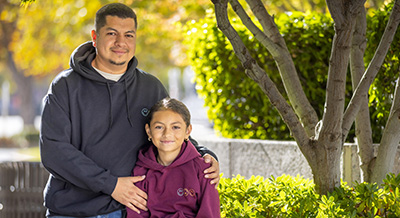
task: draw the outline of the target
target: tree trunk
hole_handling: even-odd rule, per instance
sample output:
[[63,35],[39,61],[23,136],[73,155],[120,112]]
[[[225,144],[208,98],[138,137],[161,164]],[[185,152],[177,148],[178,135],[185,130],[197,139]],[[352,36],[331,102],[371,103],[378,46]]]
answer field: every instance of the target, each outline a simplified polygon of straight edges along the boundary
[[316,192],[320,194],[326,194],[334,190],[334,188],[340,186],[340,180],[341,176],[340,171],[340,160],[342,151],[341,148],[341,141],[339,140],[335,142],[326,142],[330,144],[325,144],[320,142],[319,141],[315,147],[315,160],[316,158],[315,164],[309,164],[312,170],[315,187]]
[[[7,63],[7,67],[11,73],[14,80],[17,85],[18,93],[21,101],[20,110],[20,114],[23,120],[24,124],[24,128],[29,128],[33,127],[35,115],[34,111],[33,92],[33,78],[30,76],[26,77],[23,72],[17,67],[13,57],[13,53],[8,49],[10,44],[11,44],[13,35],[16,29],[17,29],[16,24],[17,19],[11,21],[5,20],[0,20],[0,25],[2,36],[0,37],[1,49],[4,49],[5,58]],[[6,5],[14,9],[19,7],[19,4],[11,4],[7,5],[7,3],[1,2],[0,4]]]
[[[374,158],[374,153],[372,137],[372,131],[370,119],[368,100],[368,95],[366,92],[361,96],[362,100],[360,102],[361,106],[359,112],[356,117],[355,122],[356,134],[359,151],[359,155],[361,159],[361,168],[363,171],[363,181],[368,182],[370,181],[371,169],[371,163]],[[354,92],[363,75],[365,71],[364,62],[363,58],[366,47],[366,29],[367,25],[366,20],[366,13],[364,9],[362,9],[357,17],[357,21],[353,35],[351,51],[350,58],[350,65],[352,80],[352,86]]]
[[[314,109],[309,108],[309,101],[303,98],[304,93],[296,78],[297,74],[290,55],[287,51],[286,45],[275,24],[260,0],[246,0],[250,7],[264,29],[263,32],[252,22],[237,0],[229,0],[233,10],[237,13],[244,24],[268,50],[275,60],[285,86],[291,105],[289,105],[265,72],[252,57],[237,33],[230,23],[227,13],[228,0],[212,0],[214,5],[218,28],[222,31],[231,43],[235,53],[246,70],[246,75],[258,83],[271,102],[279,112],[282,118],[289,128],[301,151],[307,160],[313,172],[316,191],[320,194],[327,194],[340,185],[340,162],[343,146],[349,130],[361,107],[366,110],[366,100],[368,89],[381,65],[395,32],[394,26],[398,24],[400,17],[398,10],[399,4],[397,0],[385,32],[375,55],[361,80],[360,74],[364,71],[362,57],[364,42],[360,42],[361,47],[356,48],[356,44],[352,43],[357,17],[365,17],[364,8],[365,0],[349,0],[345,1],[327,0],[328,7],[335,24],[335,33],[330,60],[327,85],[325,111],[322,119],[318,124]],[[346,75],[348,68],[350,55],[352,55],[354,76],[355,80],[360,80],[353,83],[353,87],[357,87],[345,112],[345,95]],[[393,112],[388,126],[392,131],[387,132],[387,139],[399,136],[398,130],[400,123],[400,104],[397,100],[397,107],[392,108]],[[361,112],[358,118],[358,130],[364,134],[368,135],[368,129],[359,129],[366,123],[361,123],[369,110]],[[363,25],[355,37],[363,37]],[[368,137],[362,144],[370,145]],[[369,164],[370,158],[363,161]],[[365,18],[361,18],[360,22],[365,22]],[[364,152],[370,153],[368,147]],[[353,44],[353,53],[350,52]],[[309,111],[313,111],[310,116]]]
[[13,78],[17,85],[18,93],[21,101],[20,110],[20,114],[23,120],[24,124],[24,129],[28,128],[32,128],[34,125],[35,114],[34,110],[33,93],[33,78],[30,76],[25,76],[24,73],[18,70],[15,64],[12,53],[8,50],[7,64],[12,74]]
[[396,0],[393,7],[390,17],[377,49],[362,78],[352,96],[344,114],[343,121],[343,136],[345,139],[350,129],[355,118],[359,111],[361,105],[362,97],[368,90],[370,86],[375,78],[382,64],[392,42],[398,26],[400,22],[400,1]]
[[396,87],[394,98],[389,117],[378,149],[378,153],[371,177],[371,182],[375,182],[381,184],[386,175],[391,172],[396,154],[399,146],[400,136],[400,82],[400,77],[398,77]]

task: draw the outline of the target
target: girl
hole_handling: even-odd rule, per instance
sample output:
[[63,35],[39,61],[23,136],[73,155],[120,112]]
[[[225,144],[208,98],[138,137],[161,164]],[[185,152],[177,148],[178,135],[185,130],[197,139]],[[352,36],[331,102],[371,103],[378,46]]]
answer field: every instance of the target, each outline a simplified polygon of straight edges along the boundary
[[141,217],[169,217],[173,218],[196,217],[203,217],[207,218],[220,217],[220,209],[218,191],[204,177],[203,171],[210,166],[203,161],[203,160],[189,139],[192,128],[189,111],[183,103],[175,99],[165,98],[154,105],[151,109],[145,129],[148,136],[148,140],[152,142],[151,146],[140,151],[136,165],[133,171],[133,176],[137,176],[146,175],[145,180],[134,184],[147,193],[148,197],[147,203],[148,211],[141,210],[139,214],[127,208],[128,218]]

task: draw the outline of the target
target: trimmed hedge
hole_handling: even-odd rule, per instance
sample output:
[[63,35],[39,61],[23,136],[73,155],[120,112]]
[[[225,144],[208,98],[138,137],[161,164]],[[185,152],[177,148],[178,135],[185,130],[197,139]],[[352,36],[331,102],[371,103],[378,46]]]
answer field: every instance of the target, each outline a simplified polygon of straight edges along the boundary
[[219,188],[222,217],[242,217],[255,218],[259,217],[278,218],[318,218],[347,217],[354,218],[369,217],[373,218],[380,217],[400,217],[400,194],[399,190],[400,184],[400,175],[388,174],[381,188],[376,184],[363,183],[350,187],[344,183],[330,194],[321,196],[315,193],[314,188],[314,184],[309,180],[299,176],[295,177],[285,175],[275,178],[273,177],[267,180],[260,176],[252,177],[248,180],[239,175],[232,179],[226,178],[221,178]]

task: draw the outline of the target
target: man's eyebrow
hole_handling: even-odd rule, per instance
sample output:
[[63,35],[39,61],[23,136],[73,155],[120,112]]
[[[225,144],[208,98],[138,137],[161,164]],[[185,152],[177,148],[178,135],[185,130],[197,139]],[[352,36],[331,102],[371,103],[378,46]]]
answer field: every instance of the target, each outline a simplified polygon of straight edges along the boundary
[[[120,32],[118,30],[111,27],[110,27],[105,28],[109,31],[112,30],[110,31]],[[135,34],[137,32],[134,30],[130,30],[125,32],[126,33],[131,33]]]
[[117,30],[111,27],[107,27],[106,30],[110,30],[118,32]]

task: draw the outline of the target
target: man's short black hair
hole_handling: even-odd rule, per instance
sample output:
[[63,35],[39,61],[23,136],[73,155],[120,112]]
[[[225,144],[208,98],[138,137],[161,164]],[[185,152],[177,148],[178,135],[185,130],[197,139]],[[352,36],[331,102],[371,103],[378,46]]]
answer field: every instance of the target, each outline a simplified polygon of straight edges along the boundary
[[137,28],[138,24],[137,23],[137,18],[135,13],[131,8],[124,4],[120,3],[113,3],[105,5],[96,12],[95,25],[95,31],[99,31],[101,27],[105,26],[106,22],[106,16],[117,16],[117,17],[125,19],[126,18],[130,18],[134,19],[135,24],[135,28]]

